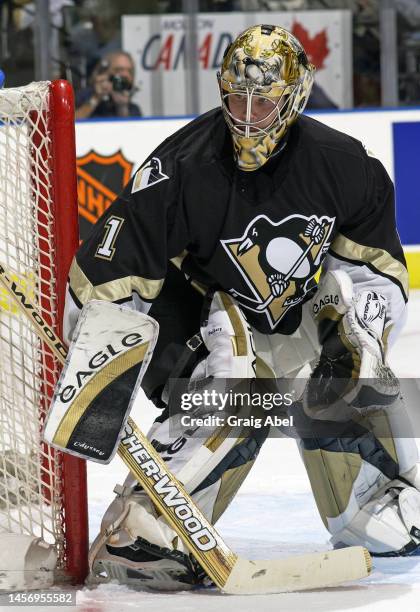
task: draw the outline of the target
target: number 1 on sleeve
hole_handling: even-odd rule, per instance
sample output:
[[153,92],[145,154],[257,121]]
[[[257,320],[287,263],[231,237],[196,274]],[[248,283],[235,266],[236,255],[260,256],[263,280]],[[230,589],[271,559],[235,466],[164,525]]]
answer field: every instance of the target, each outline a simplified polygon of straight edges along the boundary
[[101,258],[111,261],[115,253],[115,243],[120,230],[124,222],[124,219],[116,216],[111,216],[105,224],[105,235],[103,240],[100,245],[99,245],[95,254],[95,257]]

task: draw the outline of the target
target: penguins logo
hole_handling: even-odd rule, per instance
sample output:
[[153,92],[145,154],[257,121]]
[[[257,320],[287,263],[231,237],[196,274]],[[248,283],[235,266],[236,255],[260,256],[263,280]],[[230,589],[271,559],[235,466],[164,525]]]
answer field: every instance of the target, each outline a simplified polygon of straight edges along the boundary
[[263,60],[259,60],[247,57],[243,60],[244,68],[244,75],[246,79],[258,84],[260,86],[266,86],[270,85],[274,82],[280,80],[280,74],[282,63],[280,57],[276,56],[272,61],[272,65]]
[[136,172],[133,182],[132,189],[132,193],[134,193],[152,186],[162,181],[169,179],[169,176],[162,172],[162,166],[159,158],[153,157],[142,167]]
[[243,277],[253,296],[242,294],[232,287],[230,292],[244,308],[266,315],[272,329],[274,328],[290,307],[302,301],[306,293],[314,284],[313,278],[330,246],[330,238],[335,219],[326,216],[318,217],[314,215],[308,217],[297,214],[288,216],[279,222],[274,222],[265,215],[260,215],[251,221],[241,238],[230,239],[221,241],[223,247]]

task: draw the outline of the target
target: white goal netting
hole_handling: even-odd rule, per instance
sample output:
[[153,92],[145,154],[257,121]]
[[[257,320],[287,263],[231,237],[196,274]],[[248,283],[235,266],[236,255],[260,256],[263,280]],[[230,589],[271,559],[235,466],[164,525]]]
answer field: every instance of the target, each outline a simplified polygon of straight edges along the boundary
[[[61,456],[41,442],[40,430],[58,374],[58,365],[46,345],[40,342],[27,319],[21,314],[6,292],[0,288],[0,531],[34,534],[55,545],[60,564],[64,563],[65,556],[62,493],[62,473]],[[0,262],[20,288],[27,294],[49,324],[56,329],[57,315],[55,277],[55,243],[51,179],[51,144],[48,127],[49,115],[49,83],[35,83],[25,87],[0,91]]]

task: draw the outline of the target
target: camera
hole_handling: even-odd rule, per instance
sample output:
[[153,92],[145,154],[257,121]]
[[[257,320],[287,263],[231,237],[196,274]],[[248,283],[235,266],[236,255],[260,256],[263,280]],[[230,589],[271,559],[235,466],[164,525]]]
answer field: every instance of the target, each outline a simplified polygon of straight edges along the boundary
[[132,83],[125,77],[120,75],[111,75],[109,78],[112,84],[113,91],[117,92],[130,91],[133,89]]

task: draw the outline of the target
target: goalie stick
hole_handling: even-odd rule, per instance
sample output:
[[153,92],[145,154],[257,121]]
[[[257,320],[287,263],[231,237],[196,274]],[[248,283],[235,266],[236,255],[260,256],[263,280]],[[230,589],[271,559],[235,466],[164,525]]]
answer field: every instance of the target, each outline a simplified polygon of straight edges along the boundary
[[[335,586],[341,583],[366,577],[371,572],[371,559],[367,550],[360,546],[271,560],[249,560],[238,556],[229,548],[215,529],[208,521],[141,431],[129,416],[118,450],[119,455],[150,497],[153,502],[179,536],[208,575],[223,592],[231,594],[254,594],[275,593]],[[0,263],[0,282],[33,325],[40,339],[46,343],[60,362],[64,364],[68,349],[56,334],[46,323],[28,298],[4,267]]]

